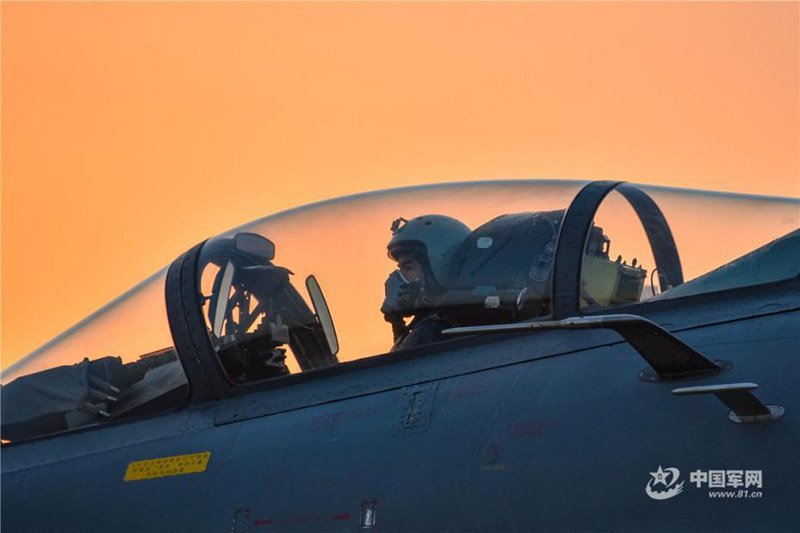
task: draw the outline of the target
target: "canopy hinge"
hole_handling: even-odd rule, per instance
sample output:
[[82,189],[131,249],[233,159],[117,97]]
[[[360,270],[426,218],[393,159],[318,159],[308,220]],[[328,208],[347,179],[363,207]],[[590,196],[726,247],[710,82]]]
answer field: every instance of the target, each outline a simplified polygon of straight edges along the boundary
[[706,386],[676,388],[671,393],[677,396],[683,396],[703,394],[713,394],[731,410],[728,416],[731,421],[738,423],[750,423],[763,422],[780,418],[784,413],[784,407],[776,405],[766,405],[753,395],[750,391],[758,387],[756,383],[735,383],[731,384],[721,384]]

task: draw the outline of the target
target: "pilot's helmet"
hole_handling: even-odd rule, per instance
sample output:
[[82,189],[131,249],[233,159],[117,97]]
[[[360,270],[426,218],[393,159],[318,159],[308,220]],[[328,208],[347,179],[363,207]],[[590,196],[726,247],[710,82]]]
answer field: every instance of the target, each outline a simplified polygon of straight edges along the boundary
[[426,278],[425,283],[428,287],[435,285],[442,287],[446,285],[449,265],[457,248],[470,233],[470,228],[457,219],[442,215],[423,215],[410,220],[400,219],[395,220],[392,226],[392,236],[387,246],[389,257],[396,261],[400,256],[407,254],[419,261],[425,271]]

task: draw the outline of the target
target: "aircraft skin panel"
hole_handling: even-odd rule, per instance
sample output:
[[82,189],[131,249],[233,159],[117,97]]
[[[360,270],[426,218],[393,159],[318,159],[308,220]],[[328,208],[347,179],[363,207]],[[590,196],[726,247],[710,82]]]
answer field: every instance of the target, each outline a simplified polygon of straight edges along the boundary
[[[515,336],[432,356],[364,370],[378,381],[396,379],[395,386],[338,399],[322,397],[325,378],[235,399],[238,403],[269,401],[270,392],[284,396],[278,401],[290,402],[292,394],[304,398],[290,410],[268,412],[234,423],[228,406],[208,404],[162,416],[3,448],[3,528],[9,531],[358,531],[368,511],[381,531],[488,531],[618,529],[649,530],[800,530],[800,518],[793,512],[800,475],[800,436],[796,430],[800,408],[795,379],[800,373],[800,344],[798,294],[787,292],[738,300],[739,309],[769,309],[772,314],[688,329],[677,336],[710,358],[732,361],[733,370],[688,385],[740,382],[758,382],[757,397],[785,407],[785,417],[769,423],[746,425],[730,423],[727,408],[713,396],[674,397],[671,390],[688,382],[644,383],[636,377],[645,364],[632,348],[606,332],[582,331]],[[691,470],[763,470],[763,498],[716,500],[688,481]],[[125,482],[124,475],[131,462],[210,451],[205,472]],[[668,501],[656,501],[644,493],[651,473],[661,466],[679,468],[684,491]],[[719,313],[711,315],[709,301],[655,313],[649,317],[679,328],[705,317],[737,312],[716,303]],[[543,353],[566,341],[591,348],[547,358]],[[485,358],[484,365],[466,372],[459,365],[474,359]],[[352,373],[328,378],[344,384]],[[403,365],[408,375],[404,382],[396,376]],[[311,404],[315,394],[325,403]],[[228,418],[219,424],[222,410]]]
[[176,412],[106,426],[59,434],[32,441],[4,446],[3,451],[3,475],[30,468],[47,467],[54,463],[78,459],[99,453],[132,447],[157,439],[182,437],[208,427],[213,427],[213,415],[215,406],[211,403],[186,408]]

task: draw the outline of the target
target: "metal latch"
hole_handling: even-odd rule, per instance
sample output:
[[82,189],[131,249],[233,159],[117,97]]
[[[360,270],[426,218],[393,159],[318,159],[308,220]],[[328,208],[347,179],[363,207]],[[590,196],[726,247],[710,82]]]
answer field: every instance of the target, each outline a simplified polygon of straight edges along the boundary
[[407,387],[402,390],[396,404],[398,418],[392,428],[391,434],[396,435],[423,432],[428,429],[436,391],[438,383]]

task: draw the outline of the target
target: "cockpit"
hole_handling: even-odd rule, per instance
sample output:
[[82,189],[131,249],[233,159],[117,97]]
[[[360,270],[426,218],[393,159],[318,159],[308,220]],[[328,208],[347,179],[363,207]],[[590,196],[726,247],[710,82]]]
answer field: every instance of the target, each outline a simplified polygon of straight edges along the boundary
[[615,183],[548,180],[463,183],[406,188],[335,199],[265,217],[197,245],[164,269],[43,347],[5,368],[2,377],[2,439],[11,442],[148,415],[246,392],[306,372],[321,372],[361,359],[396,354],[447,341],[441,331],[453,327],[563,318],[797,278],[800,273],[800,200],[693,191]]
[[[291,282],[292,271],[275,263],[275,245],[265,237],[254,233],[238,232],[234,236],[215,239],[205,245],[200,256],[200,296],[206,327],[214,349],[227,376],[234,382],[247,382],[290,374],[287,358],[287,350],[291,352],[292,361],[303,371],[335,364],[336,343],[333,328],[323,329],[324,322],[320,320]],[[324,306],[319,287],[313,275],[305,279],[314,307]]]

